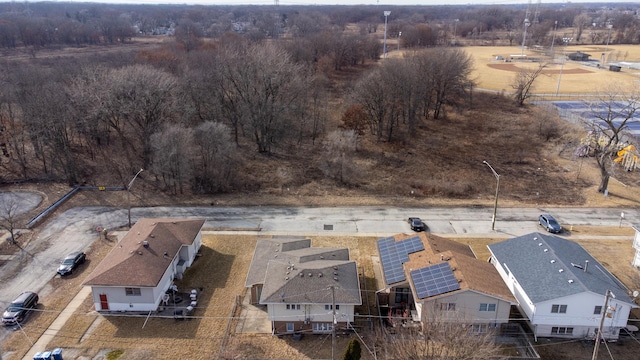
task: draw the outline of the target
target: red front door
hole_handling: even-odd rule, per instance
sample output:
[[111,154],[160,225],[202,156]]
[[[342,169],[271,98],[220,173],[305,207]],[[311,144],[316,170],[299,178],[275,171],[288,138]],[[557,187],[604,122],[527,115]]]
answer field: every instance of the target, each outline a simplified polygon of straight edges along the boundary
[[101,310],[109,310],[108,300],[107,299],[107,295],[105,294],[101,294],[99,295],[100,299],[100,302]]

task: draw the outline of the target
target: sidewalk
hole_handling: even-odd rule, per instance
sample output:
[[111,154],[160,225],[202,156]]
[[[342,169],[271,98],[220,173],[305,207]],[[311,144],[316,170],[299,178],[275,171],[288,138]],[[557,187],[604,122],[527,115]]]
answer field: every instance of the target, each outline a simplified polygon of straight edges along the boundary
[[74,298],[70,302],[41,336],[22,359],[25,360],[32,360],[34,356],[37,352],[50,351],[54,349],[47,349],[49,343],[56,335],[58,331],[62,329],[68,319],[91,293],[91,287],[83,287]]

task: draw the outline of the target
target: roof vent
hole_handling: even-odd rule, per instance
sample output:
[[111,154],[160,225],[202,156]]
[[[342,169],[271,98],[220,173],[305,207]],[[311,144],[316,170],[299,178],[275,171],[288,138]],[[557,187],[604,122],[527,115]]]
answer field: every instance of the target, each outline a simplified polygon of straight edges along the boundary
[[332,278],[336,281],[338,281],[338,277],[336,277]]
[[324,255],[323,257],[321,254],[320,259],[324,259]]
[[338,269],[337,266],[334,266],[333,269],[336,270]]
[[322,277],[324,275],[322,273],[318,273],[318,277]]
[[143,254],[142,251],[138,251],[137,253],[138,255],[142,255]]
[[455,267],[451,267],[451,271],[456,271],[456,268]]
[[154,238],[155,238],[155,235],[154,234],[150,234],[149,237]]
[[288,275],[286,278],[285,276],[285,280],[289,280],[289,279]]
[[536,237],[533,238],[534,241],[539,239]]
[[163,254],[164,257],[168,257],[168,255],[169,257],[168,252],[165,251]]
[[148,248],[149,246],[149,242],[145,240],[144,242],[143,240],[143,244],[142,242],[143,247]]
[[579,269],[583,269],[582,265],[573,263],[571,263],[571,265]]
[[310,273],[312,272],[308,273],[308,277],[312,277],[312,273]]
[[569,278],[568,283],[572,284],[574,281],[575,280],[570,279]]
[[546,253],[547,251],[548,253],[548,249],[545,248],[543,251]]
[[562,273],[564,270],[563,269],[559,269],[559,273]]
[[462,282],[462,279],[457,279],[457,282],[460,283]]
[[333,273],[335,277],[336,276],[339,274],[336,272]]
[[304,277],[304,273],[302,272],[300,272],[299,275],[300,277]]
[[542,246],[544,244],[540,243],[539,242],[538,246]]
[[554,259],[550,260],[550,264],[551,262],[552,264],[556,262],[556,261],[557,260]]

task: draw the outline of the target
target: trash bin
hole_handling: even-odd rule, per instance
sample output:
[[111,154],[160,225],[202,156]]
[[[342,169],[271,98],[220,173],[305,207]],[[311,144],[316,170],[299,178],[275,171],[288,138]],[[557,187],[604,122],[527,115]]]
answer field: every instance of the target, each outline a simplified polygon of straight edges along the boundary
[[53,358],[53,360],[63,360],[62,353],[62,348],[57,348],[53,350],[51,354]]
[[41,360],[42,358],[42,352],[36,352],[38,353],[34,354],[33,359],[34,360]]
[[41,358],[43,360],[51,360],[51,353],[50,351],[46,351],[42,353]]

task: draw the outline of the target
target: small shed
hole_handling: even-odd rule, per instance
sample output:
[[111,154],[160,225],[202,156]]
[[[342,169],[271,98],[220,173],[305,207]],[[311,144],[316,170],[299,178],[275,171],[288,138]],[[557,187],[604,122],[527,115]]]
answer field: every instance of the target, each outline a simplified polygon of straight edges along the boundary
[[578,51],[573,53],[567,54],[568,58],[573,61],[589,61],[590,54],[587,54],[580,51]]
[[614,65],[610,65],[609,67],[609,71],[620,72],[621,70],[621,66]]

